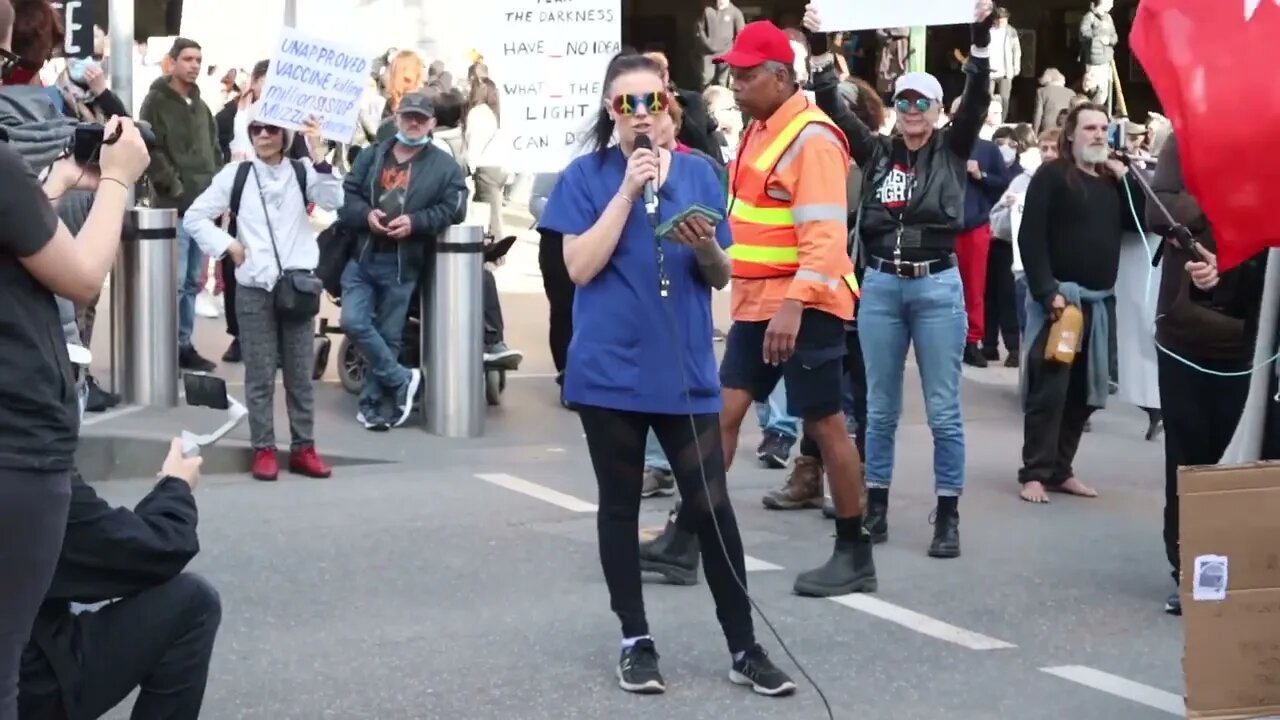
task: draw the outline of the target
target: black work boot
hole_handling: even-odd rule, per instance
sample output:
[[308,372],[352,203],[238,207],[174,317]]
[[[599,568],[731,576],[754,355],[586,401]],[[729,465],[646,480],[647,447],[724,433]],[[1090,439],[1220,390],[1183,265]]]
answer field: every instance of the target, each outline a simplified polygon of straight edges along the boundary
[[867,504],[864,519],[864,525],[869,535],[870,543],[877,544],[886,542],[888,538],[888,528],[887,521],[888,503],[875,500],[870,500]]
[[661,575],[668,584],[684,586],[697,585],[700,559],[700,549],[697,536],[680,530],[675,523],[676,511],[672,511],[662,534],[654,540],[640,543],[640,568],[642,572],[651,572]]
[[858,592],[873,593],[879,588],[872,553],[872,545],[865,533],[857,540],[836,539],[832,556],[822,567],[802,573],[797,578],[794,585],[794,594],[813,597],[832,597]]
[[945,510],[940,507],[935,513],[934,521],[934,536],[928,552],[929,557],[940,558],[957,558],[961,554],[959,530],[959,517],[958,510]]

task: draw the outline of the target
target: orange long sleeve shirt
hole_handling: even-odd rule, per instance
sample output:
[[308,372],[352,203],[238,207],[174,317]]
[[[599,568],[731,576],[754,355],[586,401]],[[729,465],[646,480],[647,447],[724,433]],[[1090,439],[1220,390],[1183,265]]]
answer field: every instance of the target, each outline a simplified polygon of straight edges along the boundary
[[[794,276],[762,279],[733,278],[731,293],[731,316],[736,321],[764,321],[772,319],[785,299],[799,300],[807,308],[819,309],[845,320],[853,320],[855,295],[841,278],[854,270],[847,251],[848,215],[846,188],[851,159],[835,130],[815,123],[807,127],[778,160],[769,183],[770,196],[789,197],[798,239],[799,270]],[[797,92],[767,121],[756,123],[739,150],[739,158],[751,157],[772,140],[790,118],[811,105],[804,93]],[[731,231],[735,221],[730,217]]]

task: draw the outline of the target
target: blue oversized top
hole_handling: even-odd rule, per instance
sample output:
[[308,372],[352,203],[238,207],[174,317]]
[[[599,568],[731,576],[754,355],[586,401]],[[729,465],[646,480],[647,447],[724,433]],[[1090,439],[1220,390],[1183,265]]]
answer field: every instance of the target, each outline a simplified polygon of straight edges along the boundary
[[[568,351],[563,397],[569,402],[626,411],[666,414],[716,414],[722,405],[712,341],[711,289],[702,278],[693,249],[669,240],[661,241],[670,290],[667,299],[660,296],[655,233],[640,201],[633,205],[613,256],[592,281],[576,290],[573,311],[573,335]],[[617,146],[578,158],[563,172],[541,216],[538,228],[579,236],[592,227],[621,186],[627,161]],[[727,205],[723,188],[709,162],[691,155],[673,153],[668,177],[658,193],[660,224],[695,203],[721,210]],[[732,244],[726,220],[716,228],[716,239],[722,248]]]

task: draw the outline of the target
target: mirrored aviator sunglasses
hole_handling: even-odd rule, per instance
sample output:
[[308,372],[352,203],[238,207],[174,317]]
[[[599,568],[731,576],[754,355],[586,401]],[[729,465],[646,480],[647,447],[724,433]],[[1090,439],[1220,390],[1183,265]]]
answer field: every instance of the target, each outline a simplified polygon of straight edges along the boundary
[[923,113],[929,110],[932,106],[932,101],[926,98],[921,97],[913,100],[902,98],[895,100],[895,107],[898,113],[907,113],[913,110]]
[[665,113],[668,109],[672,98],[668,92],[663,91],[641,94],[619,94],[612,99],[612,108],[617,115],[634,115],[642,105],[648,114]]

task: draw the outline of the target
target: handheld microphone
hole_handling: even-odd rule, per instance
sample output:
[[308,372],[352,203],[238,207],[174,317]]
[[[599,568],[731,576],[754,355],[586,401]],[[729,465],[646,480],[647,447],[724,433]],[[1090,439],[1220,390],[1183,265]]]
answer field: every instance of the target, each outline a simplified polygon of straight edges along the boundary
[[[646,213],[652,225],[656,227],[658,223],[657,216],[658,201],[654,182],[649,182],[645,184],[643,191],[643,198]],[[635,149],[654,150],[650,138],[646,135],[637,135],[634,144]]]

